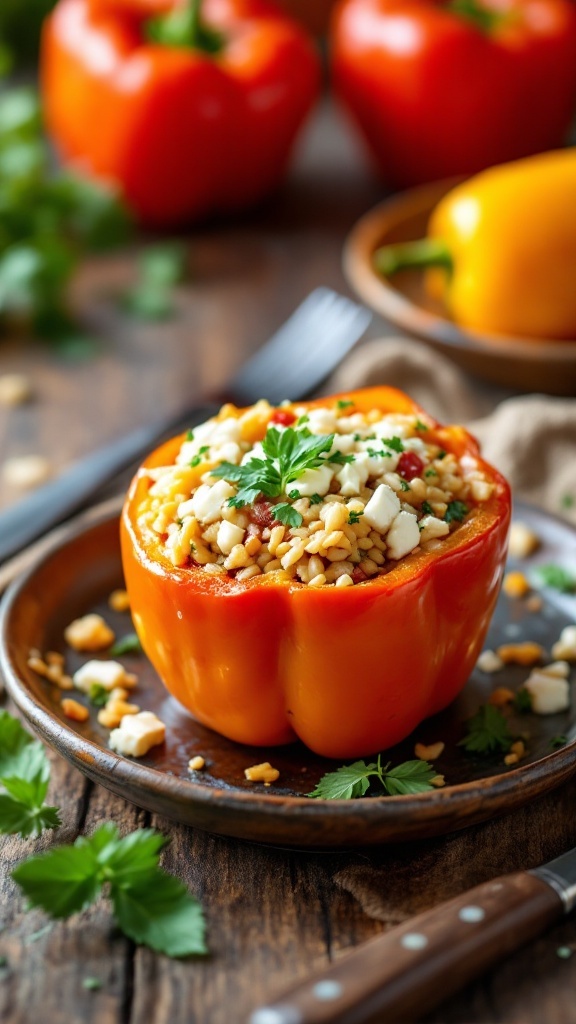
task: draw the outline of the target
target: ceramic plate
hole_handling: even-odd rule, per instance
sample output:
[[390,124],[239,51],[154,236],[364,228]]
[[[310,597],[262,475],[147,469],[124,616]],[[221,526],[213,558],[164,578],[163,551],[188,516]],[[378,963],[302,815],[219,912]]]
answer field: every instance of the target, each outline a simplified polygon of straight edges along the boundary
[[373,254],[379,246],[396,242],[414,240],[425,236],[429,217],[436,204],[456,182],[451,181],[434,184],[400,194],[380,204],[364,216],[352,230],[344,249],[344,271],[351,286],[365,303],[393,323],[443,352],[465,369],[500,384],[519,389],[572,395],[576,393],[576,341],[547,341],[476,333],[462,329],[451,320],[445,308],[427,296],[423,286],[423,271],[414,270],[401,272],[388,281],[373,269]]
[[[494,686],[519,687],[528,671],[512,666],[492,677],[476,670],[459,699],[448,710],[422,724],[409,739],[386,754],[394,764],[412,758],[415,741],[427,743],[443,740],[447,746],[435,767],[446,776],[447,787],[411,797],[370,797],[353,801],[319,801],[306,798],[324,772],[339,766],[316,756],[298,744],[272,749],[249,748],[227,741],[194,721],[167,693],[144,656],[123,657],[128,670],[139,673],[138,702],[143,709],[155,711],[167,725],[167,741],[138,762],[120,756],[107,749],[108,732],[97,724],[95,708],[88,723],[80,725],[65,718],[60,709],[61,692],[26,667],[29,649],[65,651],[70,673],[88,658],[65,650],[62,630],[73,618],[93,610],[102,612],[120,637],[132,631],[129,615],[110,612],[106,597],[122,583],[117,516],[108,516],[92,525],[72,528],[65,539],[11,587],[4,600],[1,625],[1,666],[11,697],[41,737],[90,778],[140,806],[214,833],[283,846],[330,848],[375,844],[440,835],[518,807],[563,782],[576,772],[576,710],[547,717],[519,713],[512,720],[512,731],[527,735],[528,756],[515,768],[506,768],[501,755],[474,758],[456,744],[464,732],[463,722],[485,701]],[[565,624],[576,620],[576,599],[545,590],[543,608],[537,613],[527,611],[526,602],[501,595],[487,646],[533,638],[549,649]],[[528,574],[534,573],[539,563],[557,561],[576,567],[576,530],[554,518],[521,506],[515,514],[531,524],[544,541],[541,549],[528,563]],[[244,781],[244,769],[267,759],[281,771],[278,783],[268,789]],[[186,764],[197,753],[206,758],[207,768],[191,777]],[[566,745],[554,751],[550,740],[561,733],[567,737]]]

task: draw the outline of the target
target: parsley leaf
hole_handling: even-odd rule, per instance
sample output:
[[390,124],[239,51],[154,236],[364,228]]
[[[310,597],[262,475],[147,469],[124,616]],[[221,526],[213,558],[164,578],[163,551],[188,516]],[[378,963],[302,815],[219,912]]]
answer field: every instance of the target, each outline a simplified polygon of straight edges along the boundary
[[274,520],[279,522],[287,526],[296,528],[300,527],[303,521],[303,516],[288,503],[280,503],[273,507]]
[[563,735],[557,735],[551,738],[549,742],[549,746],[553,749],[557,749],[567,744],[568,740],[567,736],[562,734]]
[[513,739],[509,731],[506,719],[500,710],[490,704],[485,704],[480,706],[476,714],[469,719],[467,724],[468,732],[466,736],[460,740],[458,745],[463,746],[468,752],[484,754],[489,754],[499,750],[508,750]]
[[335,451],[327,460],[331,463],[342,465],[349,464],[355,461],[355,456],[352,454],[345,454],[339,451]]
[[320,504],[323,500],[322,496],[321,496],[316,493],[315,493],[310,496],[310,505]]
[[253,457],[243,465],[238,466],[225,461],[211,470],[211,475],[238,484],[237,494],[228,500],[229,505],[239,508],[253,503],[261,493],[267,498],[274,498],[289,493],[289,484],[296,480],[307,470],[317,468],[332,460],[321,457],[332,448],[334,435],[314,435],[306,428],[298,430],[289,427],[281,431],[270,425],[262,442],[264,458]]
[[134,632],[128,634],[116,641],[110,649],[109,654],[113,657],[129,654],[142,654],[142,647],[140,641],[136,633]]
[[350,525],[354,525],[359,523],[361,517],[364,515],[364,511],[349,510],[348,523]]
[[89,688],[88,697],[92,704],[97,707],[103,707],[107,702],[110,695],[109,691],[101,684],[97,683],[92,683]]
[[174,312],[173,292],[176,285],[182,281],[185,275],[187,258],[185,247],[177,243],[149,247],[140,255],[138,263],[138,280],[131,290],[124,295],[124,304],[131,313],[145,320],[161,320],[171,317]]
[[521,687],[516,693],[513,700],[513,706],[515,710],[521,713],[531,712],[532,708],[532,699],[530,691],[525,687]]
[[347,408],[354,407],[355,403],[354,401],[350,400],[339,399],[336,403],[336,407],[339,412]]
[[557,590],[564,593],[574,593],[576,590],[576,577],[562,566],[554,563],[541,566],[537,569],[537,574],[543,585]]
[[461,522],[468,512],[468,508],[466,504],[457,500],[455,500],[448,503],[447,509],[444,516],[444,521],[448,523],[455,522],[453,521]]
[[427,502],[426,500],[422,502],[421,508],[423,513],[429,515],[434,515],[434,512],[431,506],[428,501]]
[[33,740],[19,722],[5,711],[0,711],[0,786],[5,792],[0,794],[0,834],[19,834],[23,837],[38,835],[46,828],[57,828],[61,824],[57,808],[44,804],[49,782],[50,768],[42,744]]
[[151,829],[141,829],[119,839],[117,827],[111,823],[104,823],[90,838],[79,837],[73,845],[56,847],[43,854],[29,858],[12,872],[12,876],[27,897],[30,905],[40,907],[54,918],[65,918],[84,909],[94,901],[104,885],[108,885],[113,908],[118,925],[130,938],[155,950],[176,957],[206,952],[203,912],[199,904],[182,883],[159,867],[159,854],[166,841],[162,835]]
[[308,795],[313,798],[332,799],[354,799],[364,796],[370,787],[370,779],[375,777],[390,796],[414,794],[428,791],[433,788],[431,781],[437,774],[433,766],[427,762],[419,760],[410,760],[391,769],[390,762],[382,766],[380,754],[376,763],[367,764],[362,760],[325,774],[320,780],[315,789]]
[[403,478],[400,478],[400,483],[402,492],[405,492],[410,490],[410,486],[408,482]]
[[418,417],[414,424],[414,430],[421,432],[429,431],[428,425],[424,424]]
[[382,444],[394,451],[401,454],[404,450],[404,446],[402,441],[399,437],[395,436],[388,439],[382,439]]

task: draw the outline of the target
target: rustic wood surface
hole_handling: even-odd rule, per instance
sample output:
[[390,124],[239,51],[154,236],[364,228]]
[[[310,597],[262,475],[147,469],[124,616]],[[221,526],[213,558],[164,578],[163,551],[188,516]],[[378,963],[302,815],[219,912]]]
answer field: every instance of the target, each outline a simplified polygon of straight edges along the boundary
[[[325,854],[268,849],[210,836],[150,815],[95,786],[54,756],[50,799],[62,807],[63,829],[36,842],[3,840],[0,909],[0,1020],[20,1024],[40,1020],[53,1024],[241,1024],[255,1006],[380,930],[500,873],[536,865],[576,844],[576,781],[527,807],[493,822],[441,839],[375,850]],[[77,299],[88,329],[102,339],[95,356],[80,362],[57,356],[47,347],[17,340],[0,346],[0,372],[23,371],[32,377],[37,397],[29,406],[0,414],[0,456],[46,453],[57,470],[104,440],[192,398],[204,387],[218,387],[233,368],[271,332],[311,288],[322,282],[344,290],[339,261],[343,238],[357,216],[379,198],[379,189],[365,174],[353,145],[330,111],[323,110],[312,125],[289,188],[269,209],[234,225],[205,227],[190,235],[191,282],[179,292],[177,319],[162,325],[134,323],[118,312],[113,295],[134,272],[130,256],[117,257],[86,268],[78,280]],[[150,823],[173,837],[163,863],[189,885],[203,902],[209,925],[210,956],[205,960],[178,962],[137,949],[114,930],[104,901],[68,922],[51,925],[40,911],[26,912],[8,873],[28,853],[92,830],[103,818],[115,820],[124,831]],[[576,949],[576,925],[570,919],[496,967],[425,1019],[431,1022],[490,1024],[576,1024],[576,956],[560,958],[558,948]],[[87,976],[101,979],[100,991],[86,991],[82,983]],[[0,504],[16,500],[16,492],[1,485]]]

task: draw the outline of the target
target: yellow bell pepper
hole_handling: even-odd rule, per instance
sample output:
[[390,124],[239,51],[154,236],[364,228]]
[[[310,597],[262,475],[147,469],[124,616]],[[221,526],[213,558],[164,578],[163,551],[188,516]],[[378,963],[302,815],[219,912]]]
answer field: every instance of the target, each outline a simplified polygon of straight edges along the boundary
[[430,217],[427,239],[380,248],[374,255],[375,269],[387,276],[414,265],[426,268],[425,284],[429,294],[443,301],[455,322],[471,330],[522,337],[576,340],[576,148],[541,155],[489,169],[453,188],[438,204]]

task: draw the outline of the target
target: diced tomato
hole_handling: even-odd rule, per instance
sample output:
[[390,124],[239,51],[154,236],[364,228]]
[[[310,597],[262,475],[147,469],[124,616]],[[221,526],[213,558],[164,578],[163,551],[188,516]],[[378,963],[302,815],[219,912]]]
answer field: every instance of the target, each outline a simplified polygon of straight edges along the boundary
[[248,514],[251,521],[261,528],[271,528],[274,522],[274,518],[273,507],[269,501],[261,500],[256,502],[249,510]]
[[414,452],[410,451],[404,451],[401,455],[397,465],[397,472],[405,479],[409,481],[418,476],[421,476],[425,464],[421,458]]
[[354,584],[360,583],[368,579],[368,575],[365,572],[360,565],[356,565],[353,570],[351,574],[352,579]]
[[273,411],[269,421],[271,423],[285,426],[289,426],[296,421],[296,417],[294,413],[288,409],[278,408]]

